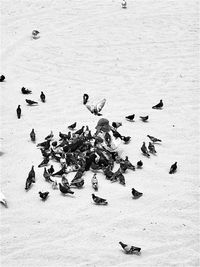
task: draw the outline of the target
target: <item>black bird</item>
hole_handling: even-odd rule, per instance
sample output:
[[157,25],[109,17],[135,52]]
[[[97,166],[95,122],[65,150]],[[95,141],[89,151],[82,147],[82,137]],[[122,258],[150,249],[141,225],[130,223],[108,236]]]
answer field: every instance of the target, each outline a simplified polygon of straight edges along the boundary
[[76,126],[77,123],[76,122],[68,126],[69,131],[70,130],[74,130]]
[[84,105],[88,102],[89,96],[88,94],[84,94],[83,97],[83,103]]
[[30,105],[38,104],[38,102],[31,100],[27,99],[25,100],[29,106]]
[[129,143],[131,139],[131,137],[129,136],[121,136],[121,140],[123,140],[125,144]]
[[36,136],[33,128],[32,131],[31,130],[30,135],[31,141],[35,142],[36,138]]
[[97,196],[94,195],[96,194],[92,194],[92,198],[95,203],[99,205],[107,205],[108,203],[106,199],[101,198]]
[[31,94],[33,92],[31,90],[27,89],[24,87],[22,87],[21,90],[22,94]]
[[155,154],[157,153],[155,149],[155,147],[153,143],[149,142],[148,148],[150,153]]
[[57,145],[57,141],[53,141],[52,144],[53,147],[56,147]]
[[43,175],[46,181],[49,182],[53,182],[55,181],[51,180],[50,175],[49,171],[48,173],[45,166]]
[[59,188],[62,194],[69,194],[67,193],[71,194],[75,194],[73,193],[75,192],[71,191],[70,187],[67,187],[63,186],[60,182],[59,184]]
[[132,194],[134,199],[140,198],[143,194],[144,193],[139,192],[133,188],[132,189]]
[[119,242],[119,243],[127,255],[128,254],[133,254],[140,255],[141,248],[133,246],[128,245],[123,243],[124,242]]
[[52,176],[61,176],[66,173],[66,166],[64,165],[60,170],[52,174]]
[[106,99],[105,98],[103,99],[95,105],[92,105],[86,104],[87,109],[93,114],[99,116],[103,115],[100,113],[99,113],[102,109],[104,106],[106,102]]
[[112,126],[116,129],[120,127],[121,125],[122,127],[122,123],[120,122],[112,122]]
[[149,155],[147,148],[145,144],[145,142],[143,142],[143,144],[141,148],[141,150],[145,156],[150,157],[150,153]]
[[146,122],[148,120],[149,116],[148,115],[146,116],[140,116],[141,120],[144,122]]
[[133,120],[135,116],[135,114],[131,114],[133,115],[129,115],[125,117],[127,120],[132,121],[133,121]]
[[18,119],[20,119],[21,115],[21,110],[20,105],[18,105],[17,110],[16,109]]
[[68,135],[61,132],[59,132],[59,137],[64,140],[67,140],[68,139]]
[[35,183],[33,179],[30,177],[29,177],[26,179],[25,190],[31,189],[30,188],[33,182],[34,183]]
[[143,162],[141,160],[137,162],[137,168],[140,169],[142,168],[143,164]]
[[111,128],[112,133],[113,131],[113,136],[117,139],[118,138],[122,139],[122,137],[120,133],[116,130],[112,130]]
[[39,193],[40,197],[42,200],[46,200],[49,194],[49,192],[42,192],[40,191]]
[[175,162],[175,163],[171,165],[170,169],[169,174],[172,174],[176,172],[177,168],[177,162]]
[[152,107],[152,109],[161,109],[163,106],[163,101],[161,99],[160,102]]
[[82,128],[76,131],[75,134],[80,135],[84,132],[84,126],[82,126]]
[[48,171],[50,175],[53,174],[54,170],[54,168],[52,164],[51,166],[48,170]]
[[43,158],[45,159],[37,166],[39,167],[43,167],[47,165],[49,161],[49,160],[48,156],[47,158]]
[[45,93],[44,95],[43,91],[41,91],[40,98],[42,102],[45,102],[46,100]]
[[37,147],[42,147],[46,150],[48,150],[50,147],[50,140],[48,140],[37,144]]
[[32,167],[28,175],[29,179],[30,177],[35,183],[35,174],[34,167],[32,164]]
[[42,154],[43,157],[45,158],[50,157],[51,153],[52,152],[47,152],[45,149],[41,148],[40,149],[40,150]]
[[0,82],[3,82],[5,80],[5,76],[3,75],[1,75],[0,78]]
[[155,137],[148,135],[146,136],[149,137],[150,140],[154,143],[159,142],[163,142],[161,140]]
[[37,30],[33,30],[32,33],[32,38],[34,39],[38,39],[39,38],[38,34],[41,33]]

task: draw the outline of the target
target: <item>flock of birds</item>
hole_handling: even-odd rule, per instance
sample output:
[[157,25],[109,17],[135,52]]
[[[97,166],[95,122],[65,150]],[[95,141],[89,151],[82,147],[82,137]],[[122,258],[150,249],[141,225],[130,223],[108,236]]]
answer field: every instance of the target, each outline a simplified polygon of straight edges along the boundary
[[[101,146],[102,140],[98,136],[96,131],[93,135],[88,126],[82,126],[80,129],[76,130],[77,123],[75,122],[68,126],[68,133],[63,133],[59,132],[59,139],[55,141],[53,132],[46,136],[44,141],[36,145],[40,149],[43,159],[37,168],[44,167],[43,176],[46,182],[51,184],[53,190],[59,189],[62,195],[73,194],[72,188],[82,188],[84,185],[84,175],[86,171],[92,170],[94,173],[91,180],[91,185],[95,192],[98,191],[99,185],[97,177],[97,171],[101,169],[106,179],[112,182],[118,182],[123,185],[126,185],[124,174],[128,169],[135,171],[136,167],[130,162],[127,156],[124,159],[120,157],[117,152],[110,152]],[[100,101],[96,104],[89,104],[89,94],[83,94],[83,103],[92,114],[98,116],[102,116],[101,112],[106,102],[105,98]],[[147,136],[150,140],[148,148],[144,141],[141,147],[141,151],[144,156],[150,157],[150,154],[156,154],[155,144],[163,142],[161,140],[148,134]],[[119,133],[118,128],[122,126],[122,122],[112,122],[111,133],[115,139],[119,138],[126,144],[130,142],[131,136],[124,136]],[[33,165],[25,182],[25,190],[28,191],[36,181],[36,175]],[[125,253],[130,254],[135,254],[140,255],[141,248],[129,245],[119,242]],[[92,200],[97,205],[109,205],[107,200],[92,193]],[[131,192],[133,199],[138,199],[144,194],[132,187]],[[49,191],[42,192],[40,190],[38,193],[42,201],[46,201],[49,196]],[[0,201],[5,207],[9,207],[7,201],[3,193],[0,191]],[[50,160],[54,161],[60,164],[60,169],[55,171],[53,164],[48,168]],[[24,99],[29,106],[38,105],[38,102],[31,99]],[[21,93],[25,95],[31,95],[32,91],[22,86]],[[31,142],[36,142],[36,134],[33,128],[30,133]],[[152,109],[163,109],[163,102],[161,99],[158,104],[154,105]],[[172,174],[176,172],[177,168],[177,161],[170,168],[169,173]],[[32,33],[32,39],[39,39],[39,31],[35,30]],[[125,117],[127,121],[133,122],[136,114],[132,114]],[[18,120],[22,114],[21,104],[16,110]],[[111,140],[110,133],[105,134],[105,140],[108,146]],[[45,93],[41,92],[40,97],[41,102],[46,103],[46,98]],[[71,172],[76,172],[74,177],[69,183],[67,176]],[[138,169],[143,168],[143,163],[140,159],[136,164]],[[139,116],[143,122],[148,122],[149,116]],[[113,172],[114,163],[120,164],[118,170]],[[122,2],[122,8],[126,8],[128,3],[124,0]],[[5,75],[0,75],[0,82],[5,82]]]

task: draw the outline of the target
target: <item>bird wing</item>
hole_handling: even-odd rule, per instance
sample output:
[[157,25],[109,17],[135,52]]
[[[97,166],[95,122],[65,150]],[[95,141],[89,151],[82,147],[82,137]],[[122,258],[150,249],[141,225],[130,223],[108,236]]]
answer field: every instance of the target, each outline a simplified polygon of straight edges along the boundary
[[98,112],[100,112],[104,106],[106,102],[106,99],[105,98],[103,99],[99,102],[96,104],[96,108]]
[[87,105],[84,106],[86,106],[88,110],[92,113],[94,112],[94,107],[95,109],[94,105],[85,104]]

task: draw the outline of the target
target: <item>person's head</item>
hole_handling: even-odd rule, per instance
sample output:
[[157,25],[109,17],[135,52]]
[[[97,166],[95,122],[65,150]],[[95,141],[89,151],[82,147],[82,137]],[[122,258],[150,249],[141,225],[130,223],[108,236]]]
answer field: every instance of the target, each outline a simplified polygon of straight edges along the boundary
[[98,122],[96,127],[95,127],[98,133],[100,131],[106,132],[108,132],[112,129],[111,128],[109,124],[109,120],[105,119],[106,118],[101,118]]

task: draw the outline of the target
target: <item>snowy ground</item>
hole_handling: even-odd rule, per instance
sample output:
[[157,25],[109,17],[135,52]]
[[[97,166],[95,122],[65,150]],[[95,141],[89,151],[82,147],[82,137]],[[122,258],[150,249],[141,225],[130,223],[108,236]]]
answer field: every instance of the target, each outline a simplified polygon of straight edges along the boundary
[[[1,92],[1,187],[8,201],[9,209],[1,208],[1,267],[58,267],[89,266],[94,267],[129,266],[199,266],[198,256],[199,246],[199,182],[198,177],[199,147],[198,26],[198,0],[144,0],[128,1],[128,9],[122,9],[119,1],[100,0],[78,1],[50,0],[1,0],[1,74],[6,75],[6,82],[0,84]],[[105,97],[107,101],[102,114],[111,121],[122,121],[121,133],[132,136],[131,144],[126,145],[122,144],[119,149],[135,164],[141,158],[144,163],[144,168],[135,172],[129,171],[125,174],[126,186],[108,182],[100,172],[97,176],[100,186],[98,195],[107,198],[109,205],[105,207],[93,205],[91,197],[92,190],[91,183],[92,172],[88,172],[85,177],[85,187],[81,190],[75,190],[75,197],[63,197],[59,191],[53,191],[42,176],[43,168],[36,168],[42,159],[40,152],[30,140],[29,133],[34,127],[39,143],[52,129],[56,137],[60,132],[67,132],[67,125],[77,121],[79,128],[85,124],[93,130],[99,118],[91,114],[82,104],[82,93],[89,93],[91,100],[97,101]],[[140,148],[143,141],[148,142],[147,134],[162,138],[162,144],[156,146],[157,155],[146,159],[141,153]],[[142,247],[142,256],[124,255],[118,243],[119,241]],[[25,192],[24,186],[27,175],[33,164],[36,171],[36,183],[29,192]],[[25,96],[20,93],[22,85],[32,90],[31,99],[39,101],[39,105],[34,107],[26,106]],[[131,193],[132,186],[143,192],[143,197],[137,200],[132,200]],[[50,191],[50,196],[47,202],[40,201],[38,193],[41,189]],[[174,161],[178,161],[178,172],[172,176],[168,174],[169,168]],[[154,110],[150,108],[162,98],[164,103],[164,110]],[[31,39],[31,32],[35,29],[39,30],[41,38],[37,40]],[[137,116],[132,124],[123,118],[133,112]],[[46,94],[47,100],[45,104],[40,102],[39,97],[41,90]],[[20,103],[22,110],[22,118],[17,120],[16,109]],[[144,123],[138,119],[142,115],[149,115],[149,123]]]

